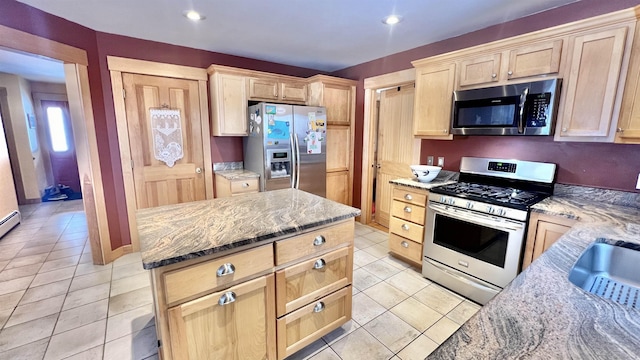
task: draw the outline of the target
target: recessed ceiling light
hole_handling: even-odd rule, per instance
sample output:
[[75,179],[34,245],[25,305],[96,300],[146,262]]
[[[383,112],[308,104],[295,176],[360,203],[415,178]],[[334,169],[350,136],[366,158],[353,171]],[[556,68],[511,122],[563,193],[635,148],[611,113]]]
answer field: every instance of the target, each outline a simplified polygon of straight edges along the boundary
[[393,25],[398,23],[401,21],[401,17],[400,17],[396,15],[392,15],[388,16],[383,19],[382,20],[383,23],[389,25]]
[[189,10],[189,11],[182,12],[184,16],[193,21],[205,20],[203,19],[207,18],[203,15],[202,15],[196,11],[192,10]]

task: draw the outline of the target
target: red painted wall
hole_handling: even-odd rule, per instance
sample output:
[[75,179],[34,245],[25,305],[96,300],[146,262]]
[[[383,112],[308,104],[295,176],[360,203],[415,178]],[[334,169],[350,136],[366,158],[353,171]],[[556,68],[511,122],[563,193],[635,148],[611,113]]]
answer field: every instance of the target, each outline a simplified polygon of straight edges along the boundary
[[[559,165],[558,181],[562,183],[635,191],[635,181],[640,171],[640,145],[569,143],[554,143],[551,137],[456,137],[451,141],[422,140],[421,163],[426,163],[426,155],[445,156],[445,169],[458,170],[460,156],[499,156],[517,159],[554,162]],[[506,23],[493,26],[463,35],[395,54],[335,72],[331,75],[360,80],[356,96],[356,120],[355,143],[354,206],[359,206],[361,199],[361,178],[364,106],[363,79],[405,69],[412,68],[411,61],[465,48],[611,12],[632,7],[640,4],[639,0],[581,0],[581,1]]]

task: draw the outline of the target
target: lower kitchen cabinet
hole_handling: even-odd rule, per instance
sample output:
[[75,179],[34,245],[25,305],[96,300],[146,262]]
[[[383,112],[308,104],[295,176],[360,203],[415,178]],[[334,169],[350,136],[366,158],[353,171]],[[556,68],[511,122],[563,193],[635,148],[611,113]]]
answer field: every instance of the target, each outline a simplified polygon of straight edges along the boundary
[[528,228],[528,232],[526,241],[525,254],[523,259],[522,270],[529,266],[532,262],[551,246],[575,224],[577,220],[569,219],[564,217],[554,216],[533,212],[530,217]]
[[215,178],[215,183],[216,197],[220,198],[223,197],[229,197],[251,193],[259,192],[259,178],[252,178],[236,179],[230,180],[222,176],[216,175]]
[[394,185],[392,190],[391,209],[391,216],[389,226],[389,248],[391,253],[411,261],[417,264],[421,264],[423,250],[422,245],[425,231],[426,207],[428,195],[428,191],[400,186]]

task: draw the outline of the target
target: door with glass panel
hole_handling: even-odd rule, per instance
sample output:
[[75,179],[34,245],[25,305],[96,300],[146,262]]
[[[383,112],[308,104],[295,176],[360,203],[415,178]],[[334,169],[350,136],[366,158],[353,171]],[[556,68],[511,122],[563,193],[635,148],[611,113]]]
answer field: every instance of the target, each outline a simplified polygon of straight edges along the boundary
[[46,127],[48,134],[49,156],[54,183],[56,185],[60,184],[70,187],[73,193],[81,193],[79,174],[71,124],[67,102],[63,101],[47,101],[43,100],[41,103],[46,119]]

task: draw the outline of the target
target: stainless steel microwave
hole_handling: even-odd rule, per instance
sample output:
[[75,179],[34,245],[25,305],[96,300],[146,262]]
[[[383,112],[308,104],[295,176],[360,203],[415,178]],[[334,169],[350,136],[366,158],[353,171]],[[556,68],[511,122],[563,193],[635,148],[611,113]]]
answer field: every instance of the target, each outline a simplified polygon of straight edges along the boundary
[[540,81],[512,84],[494,87],[456,91],[454,93],[451,127],[451,133],[455,135],[552,135],[557,111],[557,106],[562,79],[555,78]]

